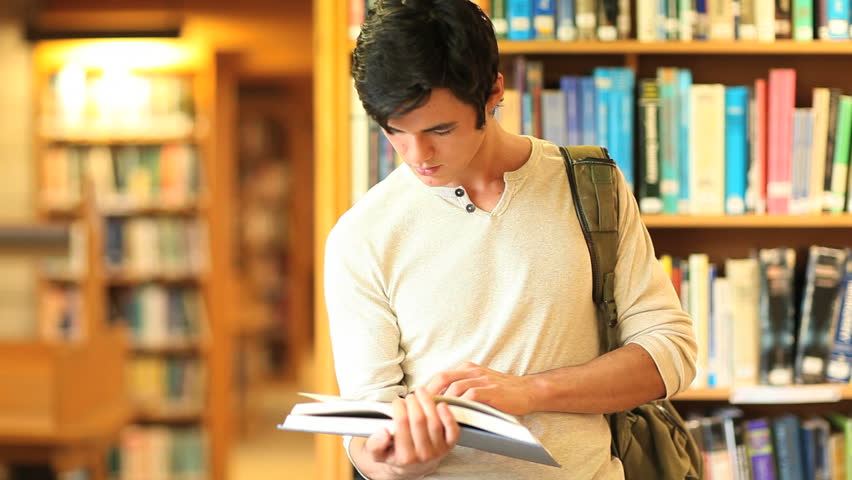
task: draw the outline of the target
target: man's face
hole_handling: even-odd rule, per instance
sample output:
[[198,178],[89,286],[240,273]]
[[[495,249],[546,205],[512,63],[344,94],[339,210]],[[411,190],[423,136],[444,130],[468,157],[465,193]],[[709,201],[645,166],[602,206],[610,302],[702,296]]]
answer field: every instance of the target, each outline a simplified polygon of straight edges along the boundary
[[421,181],[428,186],[454,186],[459,185],[468,172],[469,165],[479,149],[485,135],[485,129],[476,129],[476,113],[473,107],[460,101],[447,89],[434,89],[431,93],[429,100],[422,106],[400,117],[389,118],[385,135],[398,153]]

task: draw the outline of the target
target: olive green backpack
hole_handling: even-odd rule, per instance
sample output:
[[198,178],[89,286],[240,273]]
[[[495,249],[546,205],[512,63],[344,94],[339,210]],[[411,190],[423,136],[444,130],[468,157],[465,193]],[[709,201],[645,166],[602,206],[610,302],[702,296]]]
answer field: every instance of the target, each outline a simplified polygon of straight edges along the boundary
[[[618,199],[615,163],[604,148],[596,146],[570,146],[560,148],[569,180],[576,212],[584,234],[591,258],[593,278],[593,296],[598,309],[602,352],[620,347],[617,333],[617,308],[614,297],[618,236]],[[668,400],[658,400],[644,404],[629,411],[617,412],[608,415],[612,436],[612,453],[622,460],[626,480],[699,480],[703,478],[703,464],[701,454],[695,441],[687,430],[683,420]]]

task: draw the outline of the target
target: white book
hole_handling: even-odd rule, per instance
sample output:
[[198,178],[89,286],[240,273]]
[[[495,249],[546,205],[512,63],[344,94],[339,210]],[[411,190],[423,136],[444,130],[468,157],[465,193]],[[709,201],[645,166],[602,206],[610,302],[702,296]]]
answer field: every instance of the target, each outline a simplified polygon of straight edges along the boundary
[[733,322],[731,313],[729,286],[728,279],[723,277],[712,278],[711,293],[710,337],[711,348],[708,354],[708,385],[713,388],[727,388],[731,386],[732,380],[732,343],[734,339],[732,334]]
[[696,364],[697,374],[692,384],[693,388],[708,388],[709,348],[709,333],[710,329],[709,320],[709,275],[710,263],[708,254],[699,253],[689,254],[688,260],[689,276],[688,299],[688,312],[693,321],[698,347],[698,356]]
[[774,0],[755,0],[755,20],[756,24],[758,41],[765,42],[773,42],[775,39],[775,4]]
[[641,42],[652,42],[660,40],[657,35],[657,26],[658,4],[658,0],[637,0],[636,7],[637,39]]
[[[484,404],[459,398],[437,395],[434,401],[446,403],[460,426],[460,435],[457,445],[468,447],[532,462],[556,467],[560,466],[542,444],[514,417]],[[393,409],[390,402],[363,400],[349,400],[334,396],[303,393],[301,394],[318,402],[301,403],[294,405],[290,413],[278,428],[284,430],[368,437],[380,429],[392,427],[391,413]]]
[[808,213],[815,215],[821,214],[823,199],[823,186],[825,169],[829,118],[830,92],[828,88],[817,87],[813,89],[812,101],[814,116],[814,122],[813,141],[810,160],[810,174],[808,208]]
[[729,302],[732,319],[732,327],[733,349],[732,362],[734,366],[733,377],[734,386],[753,385],[758,383],[760,329],[759,294],[759,266],[756,258],[745,258],[743,259],[727,259],[725,268],[729,289]]
[[719,159],[724,157],[725,141],[725,86],[720,84],[693,84],[690,91],[690,103],[689,156],[690,160],[689,171],[690,213],[695,214],[723,215],[725,211],[725,161]]

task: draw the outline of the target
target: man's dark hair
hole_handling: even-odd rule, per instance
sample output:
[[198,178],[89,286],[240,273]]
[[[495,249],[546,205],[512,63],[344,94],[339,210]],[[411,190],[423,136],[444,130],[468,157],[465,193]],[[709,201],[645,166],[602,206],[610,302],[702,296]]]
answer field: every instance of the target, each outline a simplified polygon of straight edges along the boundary
[[499,60],[496,40],[491,22],[479,8],[469,0],[380,0],[368,13],[352,56],[352,73],[357,91],[367,113],[386,130],[388,118],[404,115],[426,103],[434,88],[447,88],[461,101],[475,108],[477,115],[477,129],[485,125],[485,107],[498,73]]

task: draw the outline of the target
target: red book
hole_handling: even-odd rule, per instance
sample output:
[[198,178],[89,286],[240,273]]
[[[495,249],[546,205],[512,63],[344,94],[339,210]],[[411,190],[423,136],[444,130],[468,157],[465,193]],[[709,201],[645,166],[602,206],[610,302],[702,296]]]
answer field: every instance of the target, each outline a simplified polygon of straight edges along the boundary
[[768,91],[768,127],[767,150],[767,211],[771,214],[789,214],[789,201],[791,194],[792,149],[793,115],[795,107],[795,70],[789,69],[772,69],[769,74]]

